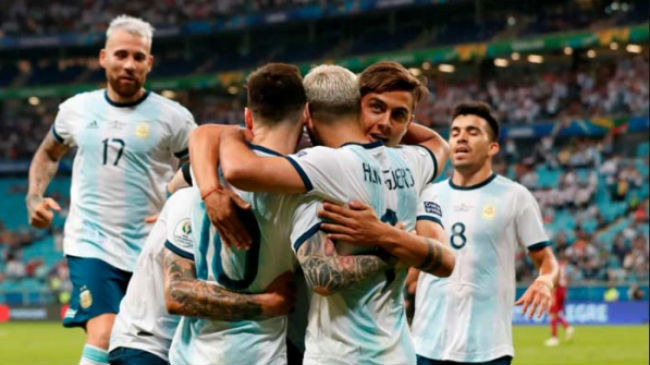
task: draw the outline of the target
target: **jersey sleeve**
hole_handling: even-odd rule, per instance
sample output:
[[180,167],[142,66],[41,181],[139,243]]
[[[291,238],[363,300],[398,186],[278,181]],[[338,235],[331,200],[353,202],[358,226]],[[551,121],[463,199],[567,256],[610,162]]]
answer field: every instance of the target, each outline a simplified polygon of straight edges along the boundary
[[76,146],[76,142],[74,139],[73,128],[74,114],[75,116],[74,103],[71,98],[60,105],[54,122],[51,129],[51,133],[57,142],[72,147]]
[[537,202],[532,194],[526,189],[522,187],[519,194],[519,198],[517,204],[518,209],[515,218],[516,232],[519,243],[524,246],[530,251],[538,250],[550,245],[549,239],[544,229],[541,213]]
[[434,222],[438,224],[444,228],[442,221],[443,214],[442,209],[438,201],[438,193],[436,192],[436,188],[434,184],[427,184],[427,185],[419,197],[419,201],[417,209],[417,220],[426,220]]
[[343,199],[347,196],[346,187],[344,183],[346,179],[341,176],[345,171],[344,166],[351,166],[344,164],[347,156],[339,150],[321,146],[305,149],[295,154],[286,157],[296,170],[302,179],[308,193],[328,199],[338,203],[344,203]]
[[291,235],[291,243],[293,252],[297,252],[302,244],[316,233],[320,229],[321,221],[318,217],[317,213],[321,206],[321,201],[315,198],[311,198],[296,207],[293,216]]
[[411,171],[416,181],[417,186],[419,187],[418,191],[422,191],[426,185],[434,180],[438,172],[438,162],[434,155],[428,148],[418,145],[410,145],[406,146],[401,146],[398,150],[402,155],[406,161],[410,164],[412,171]]
[[173,121],[172,132],[173,134],[170,141],[170,150],[176,158],[182,159],[188,156],[188,143],[189,133],[197,126],[191,113],[186,108],[182,108],[177,117]]
[[165,247],[181,257],[192,260],[194,259],[194,241],[192,237],[191,212],[189,201],[187,194],[190,189],[182,189],[172,195],[166,204],[167,208],[167,227]]

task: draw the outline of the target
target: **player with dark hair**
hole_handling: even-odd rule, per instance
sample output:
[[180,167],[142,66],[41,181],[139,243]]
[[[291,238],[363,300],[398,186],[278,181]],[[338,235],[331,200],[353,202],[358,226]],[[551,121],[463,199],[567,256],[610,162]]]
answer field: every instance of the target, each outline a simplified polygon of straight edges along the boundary
[[[551,306],[551,292],[557,280],[558,266],[545,233],[538,205],[531,193],[521,185],[493,172],[492,159],[499,151],[499,124],[485,103],[463,103],[455,108],[451,125],[449,141],[454,172],[451,178],[429,186],[423,194],[418,216],[438,223],[446,230],[452,248],[456,251],[456,269],[449,278],[440,278],[421,272],[417,285],[413,332],[419,365],[467,363],[465,364],[510,364],[514,353],[512,342],[512,304],[523,305],[523,314],[541,316]],[[515,254],[518,245],[526,247],[530,257],[541,273],[515,304]]]
[[[287,363],[286,345],[287,314],[293,303],[293,291],[288,289],[296,263],[289,242],[291,226],[283,222],[291,221],[293,212],[291,208],[303,200],[298,196],[234,191],[252,208],[239,216],[253,240],[247,250],[228,246],[210,224],[198,190],[193,192],[179,204],[189,206],[188,211],[171,222],[176,227],[189,227],[185,230],[178,228],[168,239],[163,257],[165,295],[168,311],[183,316],[172,341],[169,358],[172,364],[257,364],[283,365]],[[306,97],[299,71],[295,66],[277,63],[264,65],[247,78],[247,107],[245,111],[245,126],[253,135],[251,147],[259,155],[266,158],[292,153],[302,132]],[[280,302],[273,311],[267,311],[269,303]],[[238,127],[219,127],[226,130]]]

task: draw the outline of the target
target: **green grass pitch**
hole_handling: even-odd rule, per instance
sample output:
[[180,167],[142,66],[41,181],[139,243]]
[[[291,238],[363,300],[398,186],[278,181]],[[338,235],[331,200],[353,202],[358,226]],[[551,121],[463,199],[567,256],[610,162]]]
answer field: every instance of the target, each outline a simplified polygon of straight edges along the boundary
[[[519,326],[514,328],[514,338],[516,354],[514,364],[523,365],[647,365],[649,348],[648,325],[638,326],[577,326],[573,341],[569,343],[562,341],[559,347],[551,348],[544,347],[543,342],[549,334],[549,327],[529,327]],[[0,323],[0,365],[68,365],[77,363],[83,342],[83,332],[79,329],[64,329],[59,323],[47,322],[30,323]],[[563,334],[560,328],[560,339]]]

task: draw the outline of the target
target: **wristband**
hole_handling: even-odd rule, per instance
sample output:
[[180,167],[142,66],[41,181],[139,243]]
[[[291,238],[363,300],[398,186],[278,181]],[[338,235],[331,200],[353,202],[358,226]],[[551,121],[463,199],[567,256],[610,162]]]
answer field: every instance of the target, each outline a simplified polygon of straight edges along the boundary
[[218,186],[211,189],[206,193],[201,195],[201,200],[205,200],[208,196],[220,189],[220,186]]

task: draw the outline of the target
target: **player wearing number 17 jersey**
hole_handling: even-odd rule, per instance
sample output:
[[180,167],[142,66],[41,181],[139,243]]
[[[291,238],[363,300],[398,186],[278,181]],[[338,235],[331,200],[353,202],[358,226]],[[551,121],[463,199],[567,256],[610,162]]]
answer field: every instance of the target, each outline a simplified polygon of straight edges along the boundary
[[532,194],[521,185],[492,172],[491,158],[498,153],[498,125],[486,104],[462,104],[455,110],[450,133],[451,160],[454,167],[453,178],[426,187],[418,211],[418,219],[429,219],[444,226],[452,248],[456,250],[456,266],[450,277],[441,279],[425,273],[420,274],[417,286],[413,332],[419,365],[430,365],[450,362],[473,364],[510,364],[514,354],[511,329],[512,307],[515,302],[515,255],[517,246],[526,247],[532,260],[540,269],[540,275],[517,303],[523,304],[524,313],[530,308],[530,316],[547,310],[550,304],[550,294],[557,277],[557,265],[544,230],[538,206]]
[[99,62],[106,72],[107,89],[78,94],[61,104],[53,126],[34,156],[30,169],[27,202],[30,224],[41,229],[48,226],[58,205],[53,199],[43,197],[47,186],[57,170],[59,161],[70,148],[77,147],[72,174],[71,203],[64,234],[64,251],[69,265],[73,289],[69,308],[63,322],[66,327],[79,326],[86,329],[87,343],[82,356],[81,364],[105,364],[111,327],[137,258],[151,227],[145,224],[145,218],[159,212],[166,198],[165,186],[172,177],[179,161],[186,154],[188,133],[195,125],[192,115],[181,105],[144,89],[144,83],[153,63],[151,47],[153,29],[150,24],[134,17],[120,16],[113,20],[108,28],[105,47],[100,51]]

